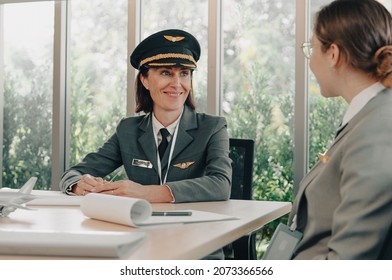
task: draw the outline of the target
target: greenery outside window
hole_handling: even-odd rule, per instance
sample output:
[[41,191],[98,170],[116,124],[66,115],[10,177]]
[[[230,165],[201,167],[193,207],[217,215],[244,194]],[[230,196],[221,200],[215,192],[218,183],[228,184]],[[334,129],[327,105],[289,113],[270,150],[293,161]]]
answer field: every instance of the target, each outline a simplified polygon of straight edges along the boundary
[[[287,1],[229,0],[223,2],[223,46],[223,91],[222,114],[227,118],[230,137],[254,139],[255,143],[254,172],[253,185],[253,197],[257,200],[271,200],[292,201],[293,173],[293,139],[294,96],[295,86],[294,80],[295,58],[295,1]],[[258,235],[259,255],[264,250],[275,227],[275,222],[265,228],[262,235]]]
[[45,189],[51,189],[52,119],[53,45],[53,28],[54,6],[53,2],[39,2],[35,3],[25,3],[4,5],[3,15],[4,33],[4,50],[4,74],[3,81],[4,103],[3,111],[4,119],[0,124],[3,128],[2,187],[19,187],[32,176],[37,176],[41,179],[37,183],[36,188]]
[[69,86],[70,104],[70,165],[76,164],[89,152],[94,151],[105,142],[114,131],[117,124],[126,114],[126,104],[127,66],[129,62],[127,46],[127,0],[94,0],[94,10],[90,1],[74,0],[70,3],[70,47],[69,51],[70,57]]

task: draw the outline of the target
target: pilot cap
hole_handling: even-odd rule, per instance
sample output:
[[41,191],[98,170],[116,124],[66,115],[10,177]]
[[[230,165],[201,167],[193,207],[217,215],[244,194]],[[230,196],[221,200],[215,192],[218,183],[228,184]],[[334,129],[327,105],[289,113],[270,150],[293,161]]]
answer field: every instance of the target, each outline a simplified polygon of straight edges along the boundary
[[192,69],[197,68],[197,62],[199,59],[201,50],[199,43],[195,37],[189,33],[182,30],[172,29],[156,32],[145,39],[136,47],[131,55],[130,60],[131,64],[135,69],[139,69],[143,66],[152,67],[174,67],[174,66],[190,68]]

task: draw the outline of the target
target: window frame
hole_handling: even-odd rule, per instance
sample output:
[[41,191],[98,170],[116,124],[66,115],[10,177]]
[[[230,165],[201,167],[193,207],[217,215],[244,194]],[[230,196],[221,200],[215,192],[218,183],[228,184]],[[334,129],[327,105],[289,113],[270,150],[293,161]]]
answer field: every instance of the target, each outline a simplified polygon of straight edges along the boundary
[[1,47],[2,46],[4,45],[4,26],[3,21],[4,15],[3,17],[4,10],[3,12],[3,7],[0,3],[0,159],[0,186],[2,186],[2,182],[3,158],[3,138],[4,132],[3,128],[4,118],[4,108],[1,104],[4,104],[4,81],[3,83],[4,77],[4,48]]

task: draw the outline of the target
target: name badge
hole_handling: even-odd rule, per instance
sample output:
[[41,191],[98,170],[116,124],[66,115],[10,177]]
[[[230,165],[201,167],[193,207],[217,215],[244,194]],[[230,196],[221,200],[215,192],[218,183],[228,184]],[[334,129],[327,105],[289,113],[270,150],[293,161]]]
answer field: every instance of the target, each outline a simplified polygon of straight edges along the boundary
[[289,260],[291,259],[296,248],[298,244],[302,238],[302,233],[298,231],[292,231],[287,225],[280,223],[276,229],[274,233],[270,243],[267,249],[262,258],[264,260]]
[[151,169],[153,166],[151,162],[149,161],[138,159],[133,159],[132,164],[133,166],[137,166],[139,167]]

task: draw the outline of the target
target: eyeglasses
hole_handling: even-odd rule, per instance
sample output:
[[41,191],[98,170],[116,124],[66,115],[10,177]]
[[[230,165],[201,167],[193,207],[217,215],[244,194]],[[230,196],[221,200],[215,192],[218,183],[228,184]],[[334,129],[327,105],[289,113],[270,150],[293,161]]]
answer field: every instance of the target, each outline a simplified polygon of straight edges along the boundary
[[304,56],[308,59],[310,59],[311,56],[313,51],[313,47],[311,43],[310,42],[306,42],[302,44],[302,48],[301,46]]

